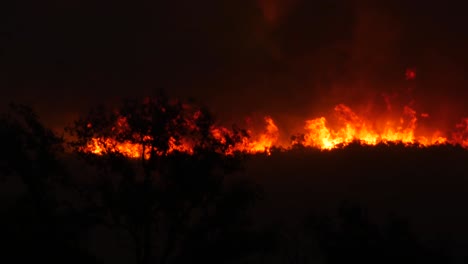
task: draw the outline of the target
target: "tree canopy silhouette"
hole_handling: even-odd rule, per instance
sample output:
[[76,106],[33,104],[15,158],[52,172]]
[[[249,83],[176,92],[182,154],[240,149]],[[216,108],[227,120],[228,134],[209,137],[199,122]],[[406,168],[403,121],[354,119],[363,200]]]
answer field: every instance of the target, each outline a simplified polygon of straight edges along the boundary
[[[243,154],[225,155],[227,149],[238,142],[245,133],[234,129],[234,133],[224,135],[224,142],[215,139],[210,131],[215,122],[212,114],[204,108],[197,107],[177,100],[170,100],[162,93],[155,97],[142,100],[126,100],[118,109],[111,111],[102,106],[92,110],[88,115],[78,120],[68,130],[74,139],[71,145],[85,160],[97,168],[98,174],[95,180],[96,187],[95,192],[88,192],[88,206],[95,208],[101,224],[114,228],[121,228],[130,234],[136,247],[136,263],[148,263],[157,259],[159,263],[182,263],[188,261],[204,260],[209,263],[222,263],[231,259],[240,258],[254,250],[252,243],[245,243],[254,236],[249,227],[249,210],[260,193],[259,187],[238,177],[224,177],[241,173]],[[141,153],[134,158],[128,158],[115,144],[126,143],[136,146]],[[87,143],[99,139],[103,151],[98,155],[90,153],[86,150]],[[184,144],[190,144],[191,152],[185,152],[177,148]]]
[[95,259],[76,246],[76,236],[80,229],[70,229],[70,224],[76,221],[69,214],[69,210],[63,210],[63,201],[59,196],[57,190],[66,185],[66,172],[61,160],[63,156],[63,139],[44,126],[31,108],[21,105],[11,104],[8,112],[0,116],[0,141],[0,174],[5,182],[20,182],[20,187],[16,186],[11,192],[16,193],[16,199],[2,209],[0,220],[2,245],[6,245],[1,256],[6,259],[12,258],[17,262],[23,262],[40,259],[47,259],[49,263],[80,263],[84,262],[93,263]]

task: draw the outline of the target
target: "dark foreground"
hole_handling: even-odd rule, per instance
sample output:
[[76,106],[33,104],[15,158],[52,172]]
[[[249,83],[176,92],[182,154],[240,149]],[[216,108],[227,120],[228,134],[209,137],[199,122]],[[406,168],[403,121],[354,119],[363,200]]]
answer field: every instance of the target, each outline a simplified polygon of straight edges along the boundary
[[[468,248],[468,216],[466,203],[468,194],[468,151],[457,147],[445,146],[428,148],[406,147],[400,145],[368,147],[353,145],[340,150],[328,152],[299,148],[285,152],[273,152],[271,156],[259,155],[247,157],[242,170],[232,177],[255,183],[261,189],[253,206],[243,213],[250,215],[243,224],[249,228],[233,229],[220,225],[218,233],[222,234],[216,242],[197,248],[207,238],[196,237],[186,257],[164,259],[166,263],[189,263],[193,260],[209,263],[343,263],[353,261],[364,263],[447,263],[466,261],[465,253]],[[20,179],[9,177],[1,184],[2,204],[1,228],[4,258],[14,257],[16,262],[29,260],[76,263],[135,263],[135,246],[131,238],[131,232],[103,222],[92,222],[88,216],[93,213],[69,212],[58,217],[44,218],[37,214],[36,202],[31,199],[27,187]],[[80,161],[67,161],[67,169],[88,179],[93,177],[94,170]],[[57,194],[65,200],[80,201],[67,192]],[[228,210],[235,210],[238,203],[232,203]],[[206,224],[214,226],[218,225],[217,221]],[[164,247],[155,242],[154,247]]]

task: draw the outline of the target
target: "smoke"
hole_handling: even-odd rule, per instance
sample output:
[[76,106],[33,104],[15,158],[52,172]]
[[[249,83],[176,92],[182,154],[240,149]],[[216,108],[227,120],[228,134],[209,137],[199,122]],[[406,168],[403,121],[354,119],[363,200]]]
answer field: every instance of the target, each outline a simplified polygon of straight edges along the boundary
[[[0,84],[5,91],[2,103],[11,100],[30,103],[40,109],[40,114],[53,123],[61,123],[97,102],[114,102],[123,97],[133,96],[142,97],[152,93],[153,89],[164,88],[173,96],[194,97],[209,106],[220,118],[228,122],[242,120],[247,117],[271,115],[281,127],[295,123],[302,127],[302,120],[333,111],[334,106],[341,103],[349,105],[357,112],[368,111],[385,106],[384,95],[398,95],[395,100],[402,104],[415,100],[415,106],[427,111],[444,112],[447,117],[454,107],[461,111],[466,106],[461,101],[466,95],[464,71],[468,68],[466,47],[468,35],[463,27],[462,7],[454,3],[441,6],[420,1],[407,1],[399,0],[388,2],[364,0],[267,0],[135,1],[130,3],[121,0],[101,3],[85,0],[76,1],[72,4],[59,4],[49,0],[40,5],[31,0],[22,0],[21,3],[1,10],[7,13],[2,46],[6,56],[1,60]],[[404,77],[407,68],[414,68],[418,76],[410,82]]]
[[258,4],[261,9],[263,18],[268,25],[273,28],[277,26],[283,19],[287,18],[292,8],[293,10],[300,0],[257,0]]

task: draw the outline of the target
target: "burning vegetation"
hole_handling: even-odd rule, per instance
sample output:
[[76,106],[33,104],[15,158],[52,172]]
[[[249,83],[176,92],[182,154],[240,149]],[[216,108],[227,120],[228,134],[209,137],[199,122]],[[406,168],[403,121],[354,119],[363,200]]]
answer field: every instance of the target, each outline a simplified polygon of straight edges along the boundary
[[414,146],[425,147],[444,144],[458,145],[468,149],[468,118],[462,118],[460,123],[454,125],[452,129],[445,129],[437,127],[418,126],[431,118],[431,114],[426,112],[419,113],[413,107],[406,105],[399,107],[392,106],[387,97],[387,112],[376,118],[372,115],[358,114],[345,104],[339,104],[334,108],[333,115],[309,119],[304,121],[302,130],[290,137],[290,142],[280,142],[281,131],[271,116],[264,117],[264,130],[242,129],[235,126],[229,128],[216,123],[211,113],[204,108],[176,100],[170,100],[163,96],[155,98],[148,98],[143,101],[127,101],[120,109],[109,114],[103,108],[93,111],[89,116],[76,122],[76,134],[80,140],[75,142],[81,152],[99,155],[116,152],[132,158],[148,158],[152,155],[166,155],[176,152],[191,154],[207,146],[213,146],[218,153],[231,155],[237,152],[250,154],[263,153],[269,154],[273,148],[287,150],[299,145],[324,150],[330,150],[346,146],[352,143],[371,146],[379,144],[397,143]]

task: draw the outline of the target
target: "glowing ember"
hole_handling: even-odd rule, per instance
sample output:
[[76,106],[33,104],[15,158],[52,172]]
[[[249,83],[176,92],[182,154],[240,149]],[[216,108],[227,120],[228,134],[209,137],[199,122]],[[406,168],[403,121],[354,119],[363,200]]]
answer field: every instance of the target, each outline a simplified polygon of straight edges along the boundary
[[416,78],[416,73],[415,69],[409,68],[411,69],[407,69],[405,73],[406,79],[407,80],[412,80]]
[[100,154],[106,151],[104,146],[113,146],[113,151],[119,152],[126,156],[134,158],[137,158],[141,156],[142,151],[142,147],[139,145],[134,144],[129,142],[117,143],[109,139],[101,139],[93,138],[90,144],[88,147],[92,153],[96,154]]

